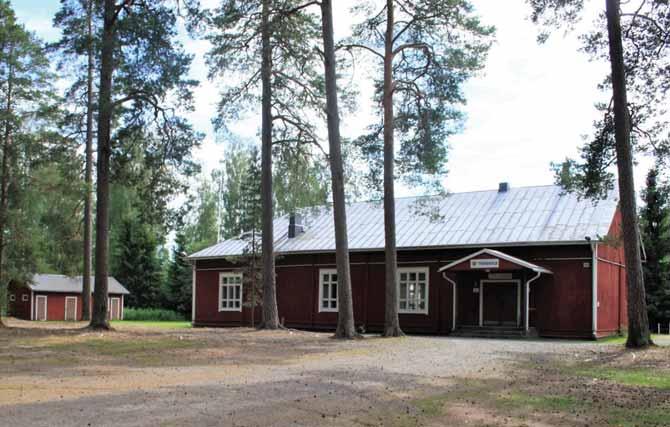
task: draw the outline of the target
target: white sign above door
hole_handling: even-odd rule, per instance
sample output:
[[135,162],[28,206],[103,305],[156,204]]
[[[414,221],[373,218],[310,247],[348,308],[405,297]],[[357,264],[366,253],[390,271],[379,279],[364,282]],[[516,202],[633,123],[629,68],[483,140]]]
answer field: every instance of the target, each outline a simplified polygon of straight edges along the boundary
[[488,269],[499,268],[499,259],[495,258],[489,259],[474,259],[470,260],[470,268],[475,269]]

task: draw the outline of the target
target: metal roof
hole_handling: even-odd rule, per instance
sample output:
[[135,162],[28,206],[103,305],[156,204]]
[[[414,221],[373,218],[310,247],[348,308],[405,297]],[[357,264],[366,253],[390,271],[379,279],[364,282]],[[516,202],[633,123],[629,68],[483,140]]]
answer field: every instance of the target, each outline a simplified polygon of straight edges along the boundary
[[[38,292],[73,293],[81,293],[83,288],[82,280],[83,276],[78,276],[70,277],[65,275],[53,274],[35,274],[28,285],[31,290]],[[110,276],[108,279],[108,294],[129,294],[129,291],[114,278]],[[91,277],[91,290],[94,291],[94,277]]]
[[[596,239],[607,234],[618,204],[618,191],[612,190],[604,200],[594,201],[580,198],[574,194],[566,193],[559,185],[510,188],[503,193],[497,190],[457,193],[451,193],[444,196],[396,198],[396,236],[398,249],[441,247],[526,245],[573,243],[585,243],[586,236]],[[334,252],[335,244],[331,206],[301,210],[306,231],[291,239],[287,238],[288,214],[274,220],[276,253],[317,252]],[[384,245],[383,203],[379,202],[358,202],[347,205],[347,215],[349,246],[351,251],[382,250]],[[191,255],[191,259],[217,258],[242,254],[247,244],[243,239],[226,240]]]
[[483,249],[446,265],[438,269],[438,272],[443,272],[457,265],[469,260],[485,254],[499,258],[510,262],[531,270],[540,273],[553,274],[551,271],[545,268],[521,259],[496,250],[488,249]]

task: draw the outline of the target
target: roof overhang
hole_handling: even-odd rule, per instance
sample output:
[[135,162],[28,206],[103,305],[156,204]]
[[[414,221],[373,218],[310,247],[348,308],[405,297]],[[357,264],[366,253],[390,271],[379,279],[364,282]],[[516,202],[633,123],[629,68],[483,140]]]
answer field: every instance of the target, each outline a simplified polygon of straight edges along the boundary
[[[493,249],[483,249],[446,265],[438,269],[438,272],[445,272],[468,261],[471,261],[470,265],[472,270],[480,270],[484,271],[499,268],[498,264],[490,262],[494,259],[497,260],[502,260],[515,265],[521,268],[525,268],[538,273],[553,274],[551,271],[543,267]],[[487,256],[490,258],[482,258],[482,256]]]

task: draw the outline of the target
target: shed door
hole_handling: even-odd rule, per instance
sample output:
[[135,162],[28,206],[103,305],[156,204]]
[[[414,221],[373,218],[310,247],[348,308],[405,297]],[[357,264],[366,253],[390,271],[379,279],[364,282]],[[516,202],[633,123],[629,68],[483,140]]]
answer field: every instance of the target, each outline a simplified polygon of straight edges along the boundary
[[120,318],[120,298],[111,298],[110,301],[110,320],[119,320]]
[[518,285],[514,282],[486,282],[483,287],[483,321],[484,325],[496,325],[501,326],[506,325],[510,326],[517,325],[518,297]]
[[76,321],[77,317],[76,313],[77,313],[77,297],[65,297],[65,321]]
[[47,319],[47,296],[42,295],[36,297],[36,320],[41,321],[46,321]]

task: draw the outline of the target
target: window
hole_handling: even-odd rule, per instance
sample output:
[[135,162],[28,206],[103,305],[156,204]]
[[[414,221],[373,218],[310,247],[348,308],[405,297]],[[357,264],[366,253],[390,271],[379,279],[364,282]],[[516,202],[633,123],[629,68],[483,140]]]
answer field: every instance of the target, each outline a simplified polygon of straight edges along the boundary
[[10,294],[9,297],[9,301],[13,302],[16,301],[16,296],[14,294]]
[[321,269],[319,272],[320,279],[319,284],[319,312],[335,312],[338,310],[337,301],[337,271],[333,269]]
[[27,294],[23,294],[22,297],[22,301],[26,302],[29,301],[29,295]]
[[242,273],[221,273],[219,277],[220,282],[219,289],[219,311],[242,311]]
[[402,268],[398,269],[399,303],[399,313],[411,313],[428,314],[428,288],[429,284],[428,275],[428,268],[423,267],[421,268]]

